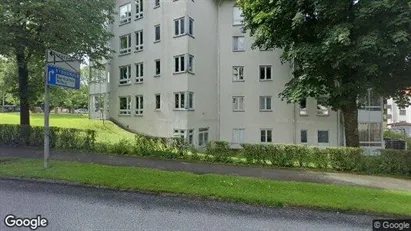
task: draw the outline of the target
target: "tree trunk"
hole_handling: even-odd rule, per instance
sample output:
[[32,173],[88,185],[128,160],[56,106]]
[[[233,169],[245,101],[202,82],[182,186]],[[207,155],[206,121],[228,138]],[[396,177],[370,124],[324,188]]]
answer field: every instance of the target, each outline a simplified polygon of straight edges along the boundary
[[351,147],[359,147],[359,143],[358,122],[358,111],[355,97],[354,99],[350,99],[350,103],[346,106],[342,108],[343,115],[344,119],[345,136],[346,142],[346,146]]
[[17,51],[17,56],[16,54],[18,70],[19,86],[20,109],[20,125],[25,125],[30,126],[29,96],[28,87],[28,73],[29,75],[28,66],[28,62],[25,58],[24,53],[23,51]]

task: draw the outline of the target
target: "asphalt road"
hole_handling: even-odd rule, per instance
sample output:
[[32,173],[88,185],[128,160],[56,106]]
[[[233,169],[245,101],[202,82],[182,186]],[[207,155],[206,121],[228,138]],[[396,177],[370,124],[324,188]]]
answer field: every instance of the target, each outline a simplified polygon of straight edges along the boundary
[[0,180],[0,215],[1,221],[0,230],[31,230],[27,229],[13,229],[5,226],[4,219],[9,213],[21,218],[40,216],[48,220],[49,224],[46,228],[39,228],[38,230],[175,230],[314,230],[371,230],[372,217],[361,215],[344,214],[332,212],[322,212],[310,210],[290,208],[267,208],[197,199],[192,199],[176,196],[161,196],[141,193],[123,192],[79,186],[68,186],[60,184],[37,183],[11,180]]

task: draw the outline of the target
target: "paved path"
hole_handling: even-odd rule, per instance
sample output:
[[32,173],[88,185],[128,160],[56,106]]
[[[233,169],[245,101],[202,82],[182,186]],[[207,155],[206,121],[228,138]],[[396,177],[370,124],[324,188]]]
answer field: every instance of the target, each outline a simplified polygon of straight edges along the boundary
[[[90,163],[124,166],[133,166],[157,169],[161,170],[190,172],[198,174],[205,174],[210,173],[217,174],[243,176],[277,180],[334,184],[371,187],[376,188],[411,191],[411,180],[398,179],[394,178],[360,175],[341,173],[333,173],[319,172],[304,170],[297,170],[279,169],[252,167],[229,165],[205,163],[196,163],[173,160],[165,160],[149,158],[114,156],[98,154],[78,153],[52,152],[51,159],[56,160],[76,161]],[[26,158],[43,158],[43,151],[38,149],[22,148],[0,148],[0,156],[12,156]]]
[[0,180],[0,231],[16,230],[7,228],[4,223],[4,219],[9,213],[21,218],[31,218],[39,215],[48,220],[50,226],[38,230],[82,231],[94,230],[98,231],[125,230],[183,230],[214,230],[311,230],[316,231],[327,230],[371,230],[372,219],[378,218],[365,215],[354,215],[332,212],[323,212],[305,209],[285,208],[264,208],[238,204],[187,198],[175,196],[161,196],[149,194],[126,192],[77,186],[69,186],[58,184],[37,183],[24,181]]

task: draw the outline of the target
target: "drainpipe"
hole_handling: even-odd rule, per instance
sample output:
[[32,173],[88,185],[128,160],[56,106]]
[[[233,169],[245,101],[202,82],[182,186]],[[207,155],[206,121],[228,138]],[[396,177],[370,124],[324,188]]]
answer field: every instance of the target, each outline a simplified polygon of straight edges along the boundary
[[217,136],[217,140],[221,140],[221,101],[221,94],[220,87],[221,89],[220,74],[220,59],[221,61],[220,52],[220,16],[221,0],[218,0],[217,5],[218,8],[217,13],[217,61],[217,109],[217,117],[218,115],[217,122],[217,131],[218,129]]

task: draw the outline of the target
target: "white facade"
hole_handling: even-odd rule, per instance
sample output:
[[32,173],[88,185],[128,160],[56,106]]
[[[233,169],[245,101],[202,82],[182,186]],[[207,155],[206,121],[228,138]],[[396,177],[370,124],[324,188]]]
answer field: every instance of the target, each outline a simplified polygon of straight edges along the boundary
[[404,132],[404,130],[408,137],[411,137],[411,106],[405,107],[406,108],[401,108],[395,103],[393,99],[388,99],[387,102],[387,127],[397,131]]
[[[116,0],[118,14],[111,30],[115,36],[110,45],[116,52],[109,65],[110,81],[107,85],[110,104],[109,117],[137,132],[162,137],[183,136],[196,145],[201,146],[210,140],[223,140],[232,143],[234,147],[241,143],[291,143],[321,146],[337,146],[344,145],[342,121],[340,113],[323,106],[320,101],[309,99],[304,104],[289,104],[279,99],[278,95],[292,76],[292,68],[290,64],[281,64],[280,59],[281,51],[263,51],[251,49],[252,39],[242,31],[240,12],[235,6],[235,1],[213,0]],[[367,121],[363,116],[360,111],[359,119]]]

